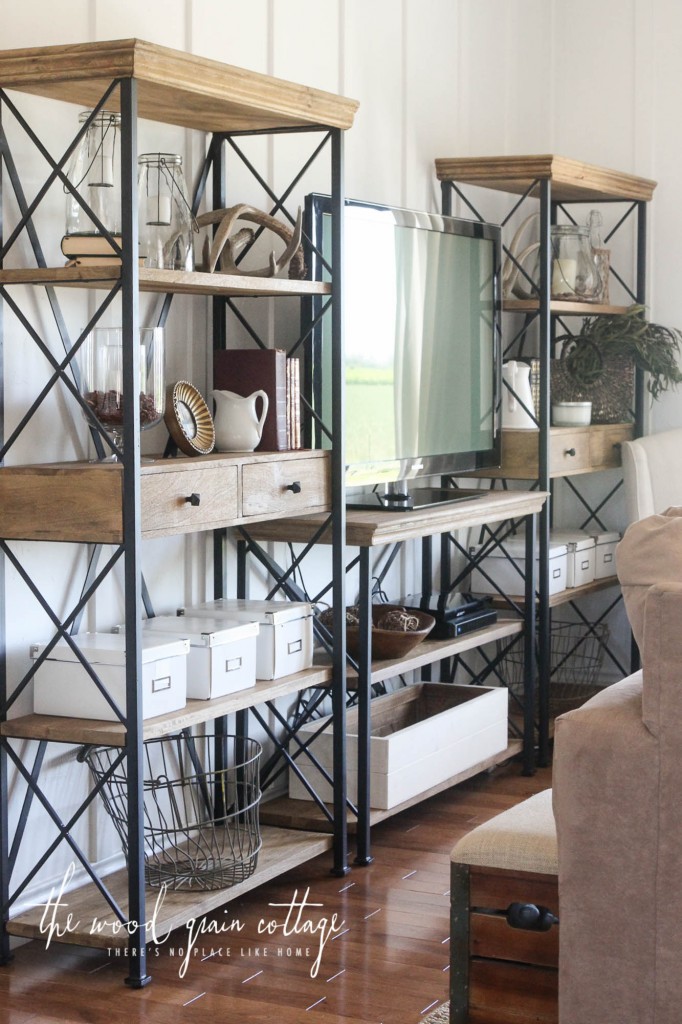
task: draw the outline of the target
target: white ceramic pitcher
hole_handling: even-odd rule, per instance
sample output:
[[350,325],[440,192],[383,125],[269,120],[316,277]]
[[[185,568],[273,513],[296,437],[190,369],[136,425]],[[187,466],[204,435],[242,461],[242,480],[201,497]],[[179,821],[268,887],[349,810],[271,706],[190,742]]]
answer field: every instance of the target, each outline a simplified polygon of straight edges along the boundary
[[503,363],[503,379],[510,387],[503,386],[502,403],[502,424],[503,428],[526,429],[537,429],[537,424],[531,415],[534,411],[534,406],[530,381],[530,366],[522,362],[513,360]]
[[[263,390],[259,390],[246,397],[224,390],[213,390],[212,395],[216,404],[215,422],[216,442],[215,446],[217,451],[228,452],[246,452],[255,450],[261,439],[263,426],[268,411],[269,401],[268,396]],[[258,398],[262,398],[262,410],[259,417],[256,411],[256,405]]]

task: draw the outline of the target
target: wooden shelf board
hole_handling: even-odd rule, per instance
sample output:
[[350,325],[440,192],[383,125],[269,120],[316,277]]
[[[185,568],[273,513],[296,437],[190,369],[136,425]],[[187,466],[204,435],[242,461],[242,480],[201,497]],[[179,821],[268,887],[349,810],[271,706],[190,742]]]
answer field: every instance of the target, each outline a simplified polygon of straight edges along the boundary
[[[261,821],[273,826],[327,832],[332,828],[326,817],[313,801],[292,799],[288,797],[281,797],[261,804],[260,813]],[[370,822],[372,826],[428,799],[433,796],[478,774],[503,763],[521,752],[522,744],[520,739],[510,739],[506,750],[488,758],[444,781],[388,810],[372,808],[370,812]],[[351,834],[356,833],[357,819],[348,811],[348,827]]]
[[[425,640],[404,658],[373,662],[371,680],[372,684],[379,683],[399,675],[454,656],[506,637],[517,635],[523,631],[523,620],[510,618],[499,620],[494,624],[456,638],[444,640]],[[357,673],[349,669],[348,674],[349,681],[357,679]]]
[[[547,497],[544,491],[490,491],[484,488],[481,498],[440,505],[429,508],[397,512],[349,511],[346,517],[346,543],[351,546],[368,547],[393,543],[525,516],[540,511]],[[323,524],[325,517],[318,514],[261,523],[249,528],[249,535],[258,540],[308,542]],[[321,543],[331,543],[331,533],[329,529],[319,538]]]
[[[602,314],[617,315],[624,314],[629,307],[603,304],[557,300],[551,300],[549,306],[551,313],[566,315],[573,315],[586,316]],[[540,303],[538,299],[520,300],[508,300],[503,300],[503,310],[509,312],[519,312],[524,313],[539,312]]]
[[[587,595],[601,591],[620,584],[616,575],[597,580],[584,585],[564,590],[549,597],[549,608],[557,607],[582,598]],[[495,597],[492,604],[498,607],[507,607],[507,603],[500,597]],[[522,606],[526,599],[522,596],[513,596],[508,599]]]
[[[354,100],[137,39],[126,39],[0,51],[0,86],[77,104],[82,108],[93,108],[115,78],[135,78],[138,86],[139,117],[201,130],[218,132],[262,130],[278,128],[324,126],[345,129],[351,127],[358,104]],[[116,89],[106,103],[107,109],[120,109],[120,100]]]
[[[657,183],[652,180],[551,154],[536,155],[450,158],[436,158],[435,163],[438,180],[457,182],[517,194],[524,194],[537,181],[547,180],[551,182],[551,200],[584,202],[613,201],[650,201]],[[536,185],[530,194],[536,196],[540,192]]]
[[[265,278],[196,271],[183,271],[161,270],[143,267],[139,269],[139,287],[142,292],[167,294],[171,293],[209,296],[216,295],[235,297],[274,297],[320,295],[331,295],[331,285],[327,283],[283,278]],[[121,277],[121,266],[96,266],[86,265],[45,268],[4,269],[0,271],[0,285],[46,285],[96,288],[111,288]]]
[[[248,891],[329,850],[331,846],[331,837],[317,833],[285,830],[265,826],[261,829],[263,842],[255,872],[251,877],[231,887],[208,892],[194,892],[168,891],[160,903],[155,920],[156,935],[161,938],[174,929],[185,927],[190,918],[198,918],[241,896]],[[88,884],[65,895],[57,917],[61,931],[65,927],[67,914],[72,914],[72,928],[57,939],[56,932],[52,941],[102,948],[127,945],[127,934],[114,934],[111,923],[114,919],[114,913],[94,885]],[[45,941],[46,935],[39,930],[45,906],[40,906],[19,914],[7,924],[9,934]],[[128,872],[124,869],[103,878],[105,884],[125,914],[128,907],[127,884]],[[159,896],[159,889],[146,887],[147,913],[150,920]],[[91,935],[93,919],[110,925]]]
[[[318,666],[272,681],[259,681],[255,686],[224,697],[208,700],[189,699],[184,709],[147,719],[143,722],[143,740],[150,740],[242,710],[308,688],[329,686],[331,679],[331,667]],[[120,746],[125,743],[125,729],[122,723],[33,714],[8,720],[0,726],[0,732],[6,737],[35,739],[69,743]]]

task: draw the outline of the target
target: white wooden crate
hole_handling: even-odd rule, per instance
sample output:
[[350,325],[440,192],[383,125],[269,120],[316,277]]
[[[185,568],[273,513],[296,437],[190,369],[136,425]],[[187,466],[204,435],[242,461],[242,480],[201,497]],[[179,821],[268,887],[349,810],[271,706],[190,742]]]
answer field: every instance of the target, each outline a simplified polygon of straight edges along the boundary
[[[374,699],[371,703],[370,778],[371,807],[389,809],[424,792],[507,748],[507,690],[503,687],[487,687],[434,683],[420,683]],[[347,778],[349,799],[357,801],[357,710],[353,708],[347,715]],[[331,787],[305,755],[301,754],[296,760],[297,765],[318,794],[328,803],[332,798]],[[310,746],[319,761],[331,774],[333,730],[331,724]],[[312,799],[294,770],[289,770],[289,796],[296,799]],[[321,727],[324,720],[315,720],[300,729],[299,738],[304,741]],[[290,744],[290,753],[295,753],[295,744]]]

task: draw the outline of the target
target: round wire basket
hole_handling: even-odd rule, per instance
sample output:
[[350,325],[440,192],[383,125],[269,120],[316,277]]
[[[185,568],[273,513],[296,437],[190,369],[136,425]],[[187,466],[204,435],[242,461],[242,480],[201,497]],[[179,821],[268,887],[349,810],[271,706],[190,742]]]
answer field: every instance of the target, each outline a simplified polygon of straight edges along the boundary
[[[609,634],[607,625],[603,623],[587,624],[581,622],[553,621],[550,630],[550,689],[549,693],[550,713],[556,715],[580,706],[602,688],[595,684],[602,665],[605,648],[608,644]],[[499,662],[500,671],[511,692],[522,699],[524,688],[524,636],[520,638],[508,647]]]
[[[239,736],[212,734],[193,735],[184,733],[147,741],[144,745],[144,839],[145,881],[152,887],[166,886],[174,890],[212,890],[229,887],[246,879],[254,872],[261,844],[259,821],[260,784],[259,777],[260,744],[254,740]],[[120,753],[115,747],[86,747],[82,754],[96,782],[101,784],[100,795],[117,831],[127,858],[129,821],[126,760],[115,766]]]

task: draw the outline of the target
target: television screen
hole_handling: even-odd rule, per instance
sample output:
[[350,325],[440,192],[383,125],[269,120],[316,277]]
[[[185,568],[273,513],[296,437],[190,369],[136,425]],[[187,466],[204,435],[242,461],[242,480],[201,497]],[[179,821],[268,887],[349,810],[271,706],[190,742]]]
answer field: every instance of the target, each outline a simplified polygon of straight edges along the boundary
[[[498,324],[498,290],[501,231],[493,225],[348,200],[345,207],[344,312],[346,429],[345,444],[347,487],[387,484],[435,474],[457,473],[499,463],[500,346]],[[322,258],[311,257],[315,277],[326,279],[331,258],[331,222],[326,197],[310,196],[308,202],[310,231]],[[320,397],[323,411],[329,400],[323,385]]]

